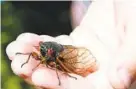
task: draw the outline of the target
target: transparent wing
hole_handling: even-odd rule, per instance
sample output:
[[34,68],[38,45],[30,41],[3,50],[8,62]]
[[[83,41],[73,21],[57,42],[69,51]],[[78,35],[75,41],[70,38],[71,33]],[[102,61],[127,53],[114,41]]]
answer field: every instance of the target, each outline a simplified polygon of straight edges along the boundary
[[85,72],[92,72],[92,69],[96,63],[96,59],[88,49],[82,47],[78,48],[73,46],[67,45],[62,46],[64,47],[64,51],[60,53],[59,57],[58,59],[61,66],[63,66],[63,67],[67,72],[74,73],[84,76],[86,75],[83,75],[87,73]]

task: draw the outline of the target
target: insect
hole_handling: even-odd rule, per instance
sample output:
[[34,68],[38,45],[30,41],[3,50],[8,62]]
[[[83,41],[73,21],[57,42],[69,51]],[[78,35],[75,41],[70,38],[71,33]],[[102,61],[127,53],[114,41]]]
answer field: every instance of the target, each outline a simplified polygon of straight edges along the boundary
[[75,47],[71,45],[62,45],[58,43],[54,42],[39,42],[39,46],[35,46],[35,47],[40,53],[40,55],[37,55],[39,54],[35,52],[29,53],[19,53],[19,52],[15,54],[20,54],[29,55],[29,56],[26,62],[21,65],[22,68],[26,63],[28,63],[31,55],[33,57],[37,60],[40,60],[40,62],[34,69],[40,65],[40,64],[44,64],[49,68],[56,70],[56,73],[59,81],[59,85],[61,85],[60,79],[57,71],[59,70],[62,71],[62,72],[70,77],[77,79],[77,78],[70,75],[68,74],[71,73],[72,73],[83,76],[84,77],[86,76],[85,72],[91,73],[92,71],[91,67],[95,64],[96,60],[94,56],[92,55],[91,54],[89,50],[85,48],[81,47]]

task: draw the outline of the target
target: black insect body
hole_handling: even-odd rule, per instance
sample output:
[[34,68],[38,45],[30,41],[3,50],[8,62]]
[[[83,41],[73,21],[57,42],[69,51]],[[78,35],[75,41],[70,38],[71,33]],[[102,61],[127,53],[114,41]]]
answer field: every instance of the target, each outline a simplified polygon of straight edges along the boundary
[[[28,63],[29,60],[31,55],[37,60],[40,60],[40,62],[34,69],[38,67],[40,64],[44,64],[49,68],[56,70],[56,73],[59,81],[59,85],[61,84],[60,79],[58,75],[57,69],[58,70],[59,70],[63,72],[70,77],[77,79],[75,78],[77,77],[74,77],[68,74],[68,73],[72,73],[83,76],[83,77],[88,76],[84,73],[88,72],[86,73],[91,73],[92,71],[92,66],[96,61],[94,57],[95,56],[90,55],[90,51],[88,49],[84,48],[78,48],[71,45],[62,45],[55,42],[39,42],[39,46],[34,47],[39,51],[40,51],[40,55],[39,56],[36,52],[28,53],[30,54],[27,61],[21,65],[22,68],[24,64]],[[25,54],[23,53],[16,53],[19,54]],[[26,54],[28,54],[27,52]]]
[[56,58],[59,56],[60,52],[62,52],[64,49],[62,45],[58,44],[55,42],[46,42],[42,43],[41,41],[40,46],[40,51],[41,55],[44,59],[42,60],[46,60],[46,63],[52,62],[56,62]]

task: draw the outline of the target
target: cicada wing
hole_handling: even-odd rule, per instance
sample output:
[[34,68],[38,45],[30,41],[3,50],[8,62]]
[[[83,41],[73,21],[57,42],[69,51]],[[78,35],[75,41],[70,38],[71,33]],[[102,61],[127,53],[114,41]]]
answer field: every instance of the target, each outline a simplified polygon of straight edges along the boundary
[[64,45],[64,51],[60,53],[60,57],[63,58],[63,63],[62,61],[63,66],[67,68],[69,73],[70,70],[70,72],[78,74],[84,76],[85,73],[89,71],[90,72],[92,72],[92,68],[96,63],[96,59],[88,49],[81,47],[77,47],[66,45]]

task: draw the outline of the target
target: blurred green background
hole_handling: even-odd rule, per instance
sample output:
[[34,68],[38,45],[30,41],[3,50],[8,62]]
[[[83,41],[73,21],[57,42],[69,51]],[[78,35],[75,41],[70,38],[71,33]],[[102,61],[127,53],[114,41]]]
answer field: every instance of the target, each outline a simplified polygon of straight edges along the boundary
[[[72,30],[72,28],[73,24],[77,26],[80,22],[87,9],[86,7],[88,7],[90,3],[89,1],[81,2],[83,3],[71,4],[74,2],[68,1],[32,1],[34,2],[24,1],[4,1],[2,2],[1,3],[1,80],[2,78],[1,85],[2,89],[33,89],[35,88],[25,83],[23,79],[20,78],[13,73],[11,69],[11,62],[8,58],[6,54],[5,50],[8,44],[14,40],[15,40],[18,35],[24,32],[30,32],[35,33],[41,35],[45,34],[53,36],[55,36],[63,34],[67,34],[68,35]],[[70,14],[71,9],[71,5],[73,5],[72,10],[75,15],[71,20],[71,12]],[[135,89],[135,82],[134,87],[130,88],[132,89]],[[71,22],[73,21],[74,22],[72,24]],[[84,2],[84,6],[83,4]]]
[[1,2],[1,38],[2,36],[1,45],[1,76],[2,80],[1,85],[2,89],[32,89],[34,88],[24,82],[23,79],[20,78],[13,73],[11,69],[11,62],[8,58],[6,54],[5,50],[8,44],[14,40],[15,40],[18,35],[24,32],[30,32],[35,33],[41,35],[41,34],[45,34],[53,36],[56,36],[62,34],[69,34],[72,30],[71,24],[70,21],[70,8],[71,2],[67,1],[63,2],[65,1],[49,2],[50,1],[39,2],[34,2],[16,1],[12,2],[4,1],[5,2]]

